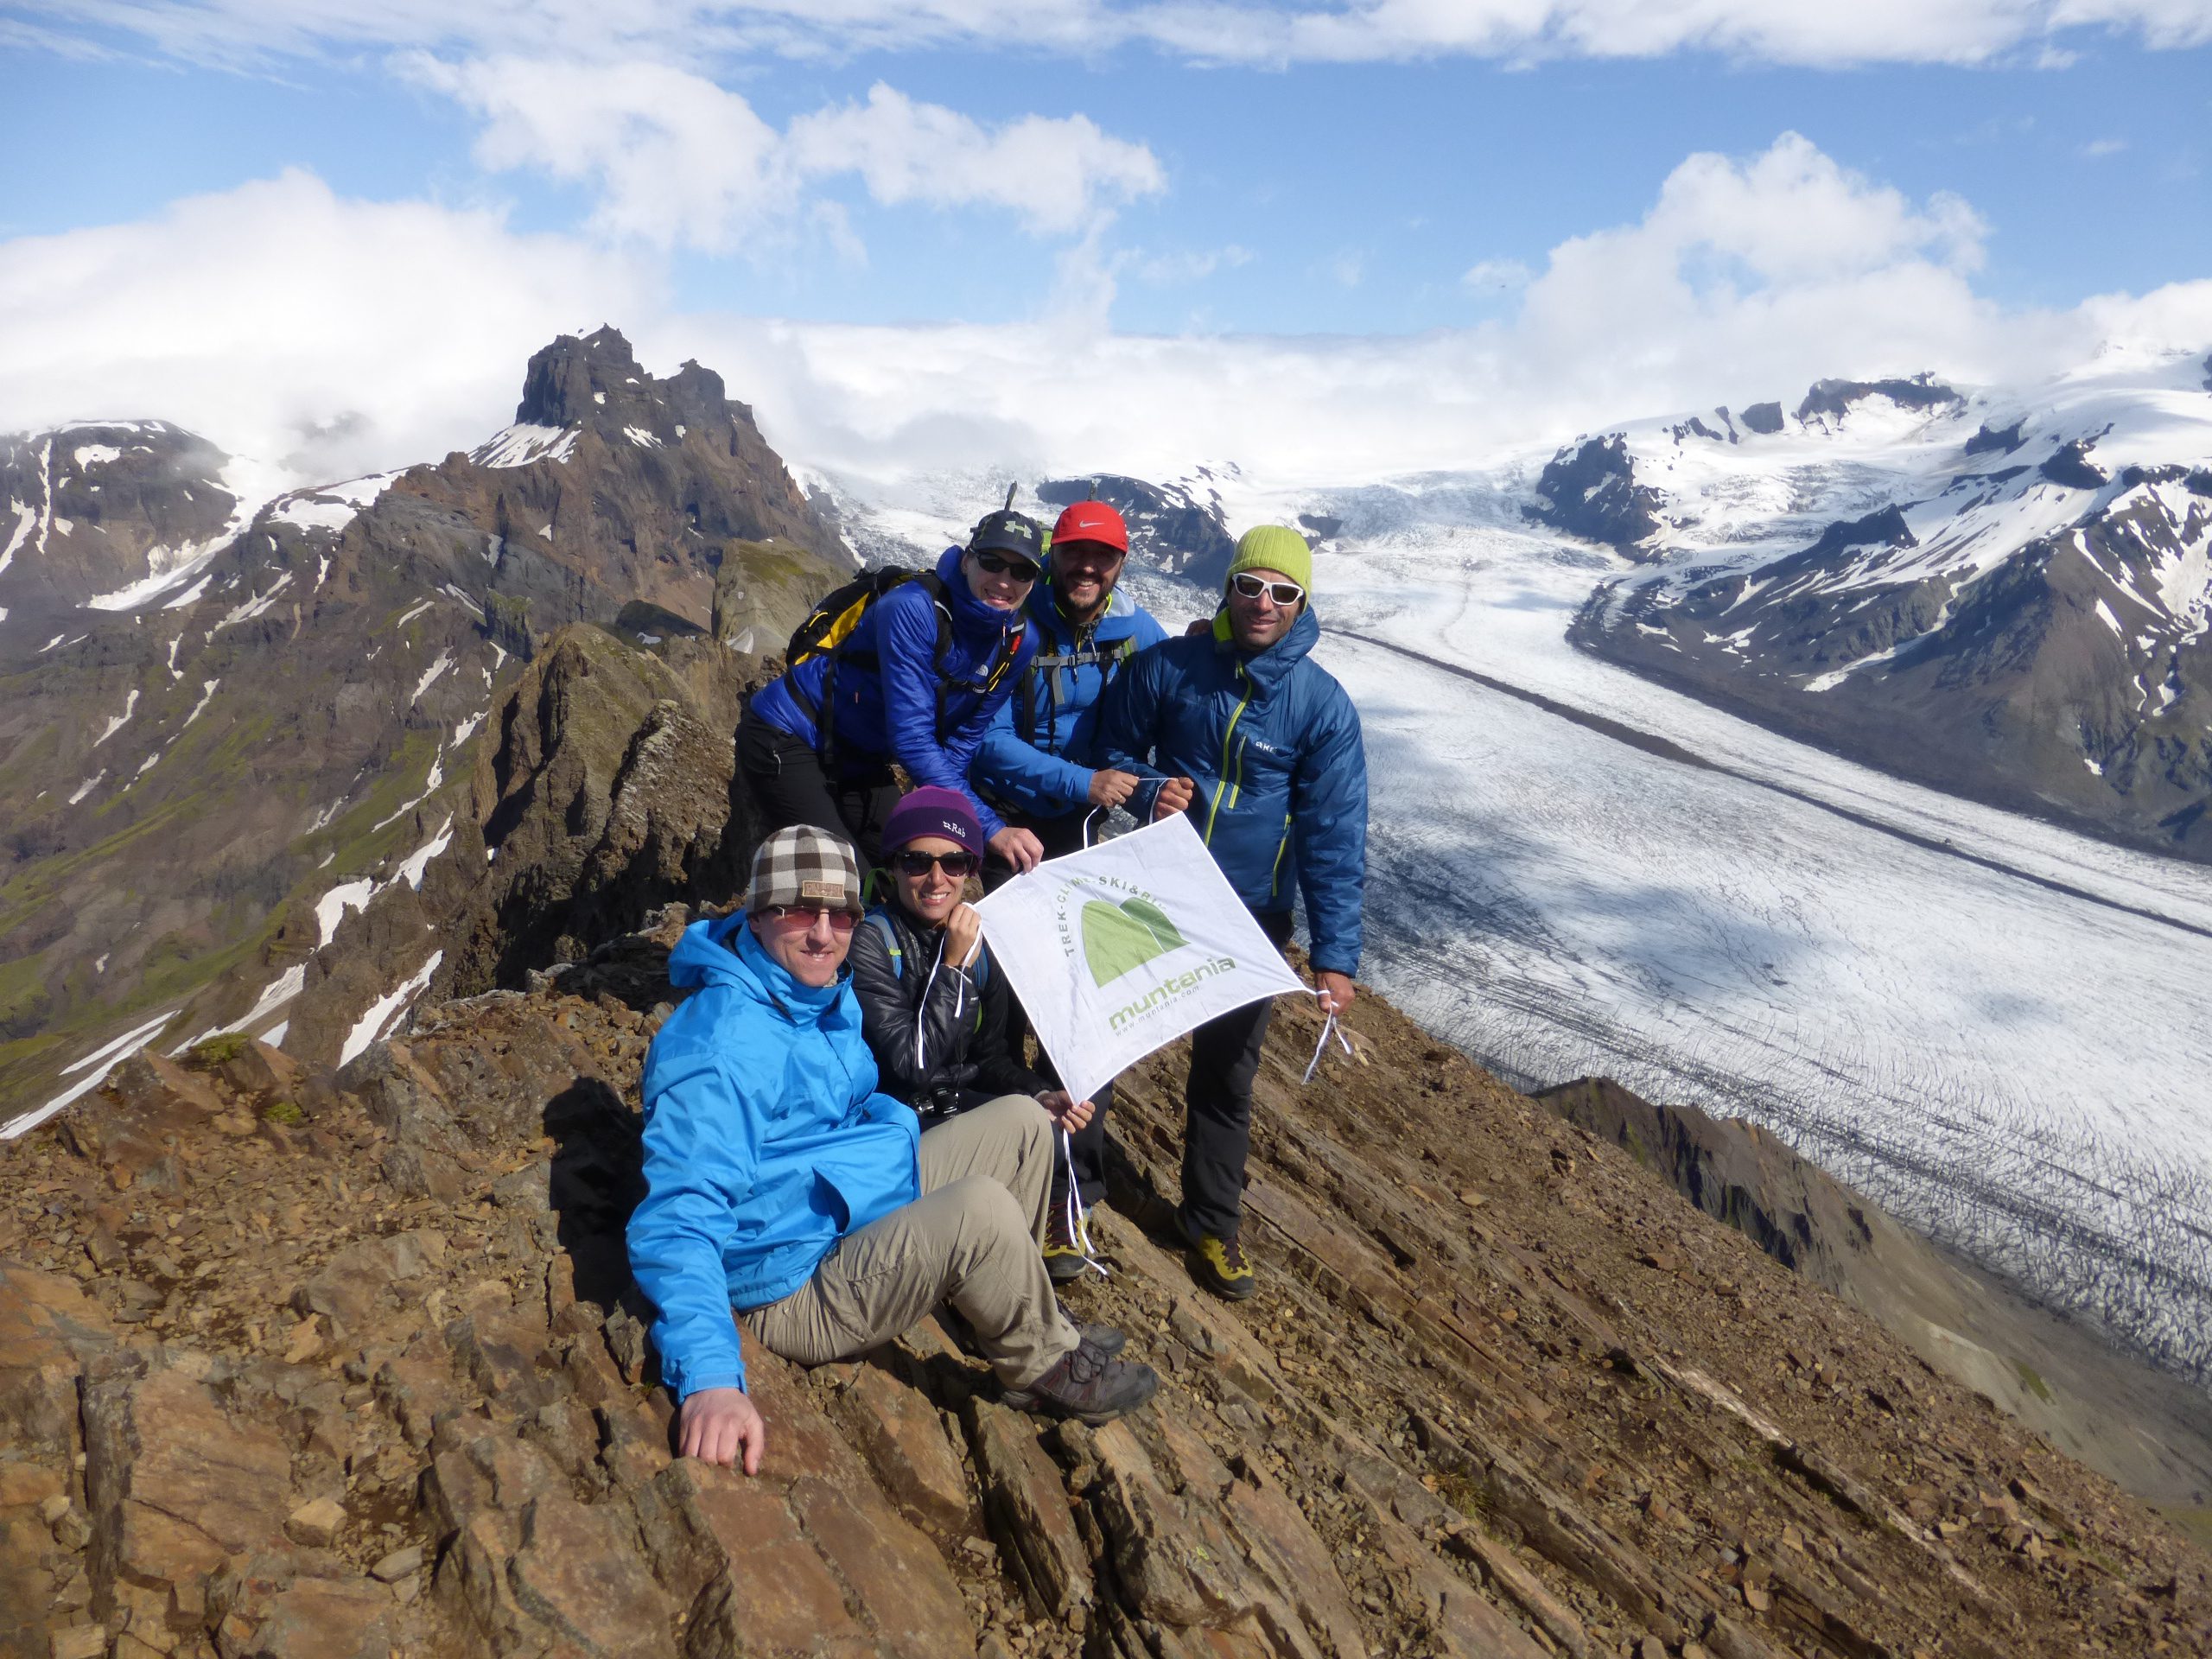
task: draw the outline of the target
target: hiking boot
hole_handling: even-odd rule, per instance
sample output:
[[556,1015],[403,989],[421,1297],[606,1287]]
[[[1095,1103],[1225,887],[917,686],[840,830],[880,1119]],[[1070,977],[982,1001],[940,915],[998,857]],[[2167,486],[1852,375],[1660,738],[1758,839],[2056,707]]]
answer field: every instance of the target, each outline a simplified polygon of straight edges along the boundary
[[1202,1235],[1190,1246],[1189,1269],[1196,1283],[1217,1295],[1233,1301],[1249,1299],[1256,1292],[1256,1279],[1254,1268],[1236,1238],[1224,1239],[1211,1235]]
[[1056,1206],[1047,1228],[1042,1255],[1050,1277],[1055,1284],[1066,1284],[1080,1278],[1090,1265],[1089,1259],[1093,1252],[1086,1221],[1077,1220],[1071,1228],[1062,1206]]
[[1064,1304],[1058,1304],[1058,1310],[1063,1319],[1077,1332],[1081,1341],[1090,1344],[1108,1357],[1117,1355],[1126,1344],[1126,1334],[1116,1326],[1079,1320]]
[[1091,1427],[1099,1427],[1149,1402],[1158,1389],[1158,1377],[1150,1367],[1141,1363],[1111,1358],[1085,1339],[1027,1388],[1005,1391],[1001,1400],[1009,1407],[1038,1414],[1072,1417]]

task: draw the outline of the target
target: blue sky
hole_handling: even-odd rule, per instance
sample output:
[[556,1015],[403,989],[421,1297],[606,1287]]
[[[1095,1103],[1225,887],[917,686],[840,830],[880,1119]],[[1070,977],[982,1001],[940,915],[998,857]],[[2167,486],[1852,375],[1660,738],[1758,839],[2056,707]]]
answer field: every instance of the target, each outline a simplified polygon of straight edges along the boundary
[[[1685,358],[1685,319],[1719,329],[1745,299],[1846,307],[1841,339],[1884,339],[1877,302],[1926,308],[1925,283],[1994,334],[2023,317],[2027,334],[2094,295],[2147,296],[2212,276],[2212,0],[2101,0],[2108,25],[2054,29],[2052,0],[1957,0],[1780,10],[1750,0],[1618,8],[1603,0],[1385,0],[1269,8],[1082,0],[843,0],[831,26],[804,5],[663,0],[620,35],[577,0],[484,8],[328,0],[310,33],[279,0],[207,0],[189,8],[48,1],[0,9],[0,131],[12,162],[0,219],[0,297],[54,339],[175,339],[191,322],[144,280],[145,262],[175,259],[219,292],[224,264],[321,258],[283,282],[311,355],[318,294],[338,334],[405,294],[414,324],[440,291],[491,309],[454,267],[477,265],[486,297],[526,267],[547,315],[613,303],[649,315],[612,320],[676,339],[680,318],[778,319],[804,325],[1012,327],[1078,316],[1102,335],[1374,341],[1444,334],[1484,361],[1522,349],[1569,303],[1637,314],[1655,283],[1688,298],[1648,312],[1649,356]],[[283,178],[315,191],[322,248],[245,247],[270,203],[251,188]],[[63,366],[0,350],[0,427],[49,417]],[[1560,270],[1558,251],[1641,228],[1616,302]],[[416,212],[416,264],[368,229],[377,206]],[[118,397],[171,385],[107,345]],[[85,363],[75,387],[99,386],[110,365]],[[1664,378],[1617,395],[1666,397]],[[370,292],[345,271],[380,266]]]

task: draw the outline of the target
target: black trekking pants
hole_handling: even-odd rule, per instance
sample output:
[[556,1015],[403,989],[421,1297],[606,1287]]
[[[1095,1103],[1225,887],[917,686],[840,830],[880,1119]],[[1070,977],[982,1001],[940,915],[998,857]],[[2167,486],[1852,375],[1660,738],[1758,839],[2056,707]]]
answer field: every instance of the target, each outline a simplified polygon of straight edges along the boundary
[[[1114,1100],[1111,1080],[1092,1092],[1094,1116],[1083,1128],[1070,1133],[1070,1151],[1078,1192],[1086,1210],[1105,1198],[1106,1117]],[[1084,824],[1090,810],[1085,807],[1053,818],[1037,818],[1023,814],[1001,811],[1007,823],[1038,834],[1046,859],[1081,850],[1084,845]],[[1033,1029],[1016,992],[1009,1003],[1009,1044],[1018,1051],[1022,1039]],[[981,877],[987,892],[995,892],[1015,875],[1012,867],[993,855],[985,863]],[[1040,1044],[1037,1070],[1058,1085],[1061,1080]],[[1065,1205],[1065,1174],[1056,1174],[1053,1196],[1056,1205]]]
[[796,824],[809,824],[846,837],[855,849],[863,881],[881,860],[880,830],[900,794],[884,767],[848,778],[831,778],[808,741],[757,717],[748,703],[739,725],[736,745],[737,766],[757,804],[761,836]]
[[[1270,996],[1199,1025],[1193,1033],[1186,1095],[1187,1116],[1179,1220],[1187,1236],[1234,1239],[1238,1234],[1249,1149],[1252,1086],[1275,1001]],[[1279,950],[1294,932],[1292,913],[1255,912],[1254,918]]]

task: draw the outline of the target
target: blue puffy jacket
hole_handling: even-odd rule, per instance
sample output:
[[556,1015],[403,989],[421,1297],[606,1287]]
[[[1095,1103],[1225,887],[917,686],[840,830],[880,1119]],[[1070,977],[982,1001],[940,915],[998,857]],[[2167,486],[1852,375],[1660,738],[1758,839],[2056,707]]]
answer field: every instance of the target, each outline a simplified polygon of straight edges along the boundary
[[[1292,906],[1291,874],[1304,895],[1314,969],[1354,975],[1361,955],[1367,794],[1363,750],[1357,714],[1340,684],[1308,656],[1320,632],[1310,607],[1274,645],[1252,655],[1234,646],[1224,611],[1209,635],[1179,637],[1137,657],[1115,680],[1103,701],[1094,745],[1101,764],[1154,779],[1187,775],[1198,785],[1189,815],[1240,898],[1256,913],[1287,912]],[[1148,822],[1157,784],[1141,789],[1129,805]]]
[[983,795],[1039,818],[1057,818],[1089,807],[1096,706],[1104,687],[1135,652],[1160,642],[1166,635],[1158,621],[1119,588],[1111,594],[1105,613],[1088,629],[1081,628],[1062,612],[1048,582],[1038,582],[1027,606],[1038,641],[1036,655],[1024,671],[1014,694],[997,711],[970,766],[970,779]]
[[670,960],[672,983],[698,988],[669,1019],[652,1043],[643,1073],[645,1198],[628,1223],[631,1269],[657,1312],[652,1332],[664,1381],[679,1397],[709,1388],[745,1384],[732,1310],[766,1306],[800,1287],[841,1237],[919,1198],[918,1122],[911,1109],[876,1090],[877,1072],[848,976],[823,989],[800,984],[764,950],[741,914],[689,926]]
[[[960,790],[976,805],[986,840],[1005,826],[968,783],[969,765],[986,729],[1036,649],[1034,630],[1023,627],[1023,613],[996,611],[971,594],[961,569],[961,550],[949,548],[940,557],[936,571],[945,588],[951,636],[943,670],[948,685],[939,728],[938,619],[931,594],[918,582],[902,585],[871,605],[836,655],[835,756],[842,770],[855,770],[896,760],[916,783]],[[768,723],[822,748],[817,726],[808,709],[820,706],[832,658],[826,654],[809,658],[753,696],[752,710]],[[983,690],[983,677],[1015,629],[1020,629],[1012,664],[992,691]]]

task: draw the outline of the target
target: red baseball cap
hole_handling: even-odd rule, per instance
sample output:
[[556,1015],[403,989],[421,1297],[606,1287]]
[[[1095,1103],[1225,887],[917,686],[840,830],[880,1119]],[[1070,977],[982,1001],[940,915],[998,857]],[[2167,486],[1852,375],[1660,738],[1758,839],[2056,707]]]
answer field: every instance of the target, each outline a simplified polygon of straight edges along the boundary
[[1121,514],[1108,503],[1093,499],[1077,502],[1066,508],[1056,521],[1052,535],[1053,544],[1084,541],[1102,543],[1126,554],[1128,546],[1127,528]]

